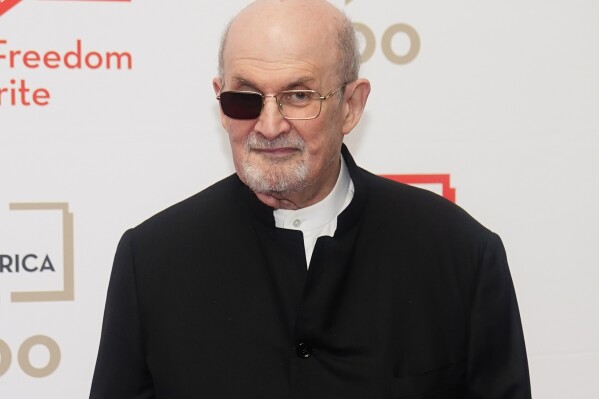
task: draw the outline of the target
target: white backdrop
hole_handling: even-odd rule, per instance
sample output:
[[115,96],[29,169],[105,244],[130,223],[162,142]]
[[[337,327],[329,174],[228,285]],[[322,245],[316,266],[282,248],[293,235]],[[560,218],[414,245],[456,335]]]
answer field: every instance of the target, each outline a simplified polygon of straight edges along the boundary
[[[97,350],[106,289],[116,243],[123,231],[167,206],[208,186],[233,171],[226,136],[219,123],[218,108],[211,86],[220,34],[227,21],[248,0],[208,1],[80,1],[0,0],[0,398],[5,399],[61,398],[79,399],[87,396]],[[599,212],[596,203],[599,190],[599,2],[592,0],[435,0],[334,0],[362,27],[364,48],[374,51],[361,70],[374,86],[363,120],[346,140],[358,163],[378,174],[449,175],[459,204],[504,239],[518,295],[528,349],[534,397],[551,399],[599,397],[599,255]],[[77,50],[78,40],[84,57],[80,69],[73,54],[69,66],[55,60]],[[396,24],[407,24],[415,33],[384,36]],[[93,68],[103,56],[104,64],[95,70],[85,66],[85,56]],[[392,62],[393,55],[402,59],[411,63]]]

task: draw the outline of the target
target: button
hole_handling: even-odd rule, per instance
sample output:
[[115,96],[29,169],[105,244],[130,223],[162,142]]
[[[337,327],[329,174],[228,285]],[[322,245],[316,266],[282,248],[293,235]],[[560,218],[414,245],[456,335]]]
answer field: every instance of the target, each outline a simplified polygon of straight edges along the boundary
[[296,349],[296,354],[301,358],[309,358],[311,355],[312,351],[311,347],[307,344],[302,342],[302,343],[297,344]]
[[295,219],[293,222],[293,225],[295,228],[299,228],[300,227],[302,223],[300,219]]

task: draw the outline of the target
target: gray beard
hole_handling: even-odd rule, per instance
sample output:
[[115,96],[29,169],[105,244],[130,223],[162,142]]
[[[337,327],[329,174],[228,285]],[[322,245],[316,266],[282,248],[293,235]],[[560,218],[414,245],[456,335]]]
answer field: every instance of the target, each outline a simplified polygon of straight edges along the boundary
[[[307,186],[306,179],[309,173],[309,168],[304,162],[300,162],[290,165],[274,163],[267,167],[259,167],[249,162],[246,157],[241,163],[241,178],[254,192],[268,194],[283,194],[293,191],[301,191]],[[248,153],[253,149],[259,149],[283,147],[289,147],[301,150],[305,150],[305,144],[301,137],[292,134],[280,136],[273,140],[267,140],[255,133],[251,133],[246,142],[246,153]]]
[[308,167],[303,163],[298,163],[294,165],[286,167],[271,166],[267,171],[243,161],[241,173],[243,181],[255,192],[269,194],[273,193],[284,194],[294,191],[302,191],[306,186],[306,178],[308,175]]

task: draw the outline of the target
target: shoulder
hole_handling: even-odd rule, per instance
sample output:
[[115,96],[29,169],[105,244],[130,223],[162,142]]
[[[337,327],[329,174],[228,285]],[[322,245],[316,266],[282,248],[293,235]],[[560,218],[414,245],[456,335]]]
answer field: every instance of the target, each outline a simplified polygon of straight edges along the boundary
[[[185,234],[191,231],[197,234],[206,229],[216,226],[226,224],[239,207],[240,194],[243,186],[235,174],[233,174],[196,194],[157,213],[134,228],[132,233],[138,237],[159,237]],[[204,227],[199,230],[199,226]]]
[[397,182],[373,174],[363,169],[359,169],[359,177],[368,192],[368,199],[367,212],[382,223],[410,230],[416,234],[420,233],[429,237],[438,234],[446,236],[453,236],[478,240],[479,238],[488,239],[491,232],[481,224],[467,212],[456,204],[439,195],[428,190]]
[[443,230],[450,234],[453,230],[472,231],[476,234],[488,232],[483,226],[458,205],[431,191],[394,181],[374,174],[358,166],[345,146],[341,149],[343,156],[346,161],[355,189],[354,214],[364,213],[368,219],[390,229],[433,230]]

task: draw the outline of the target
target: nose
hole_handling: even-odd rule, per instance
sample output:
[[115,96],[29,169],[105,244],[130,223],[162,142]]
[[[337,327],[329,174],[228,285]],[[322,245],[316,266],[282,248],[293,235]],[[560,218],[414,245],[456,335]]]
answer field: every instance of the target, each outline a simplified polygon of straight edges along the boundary
[[275,96],[265,96],[263,108],[261,113],[255,126],[255,130],[266,138],[271,140],[277,137],[281,134],[288,132],[290,129],[290,124],[281,114],[278,108]]

